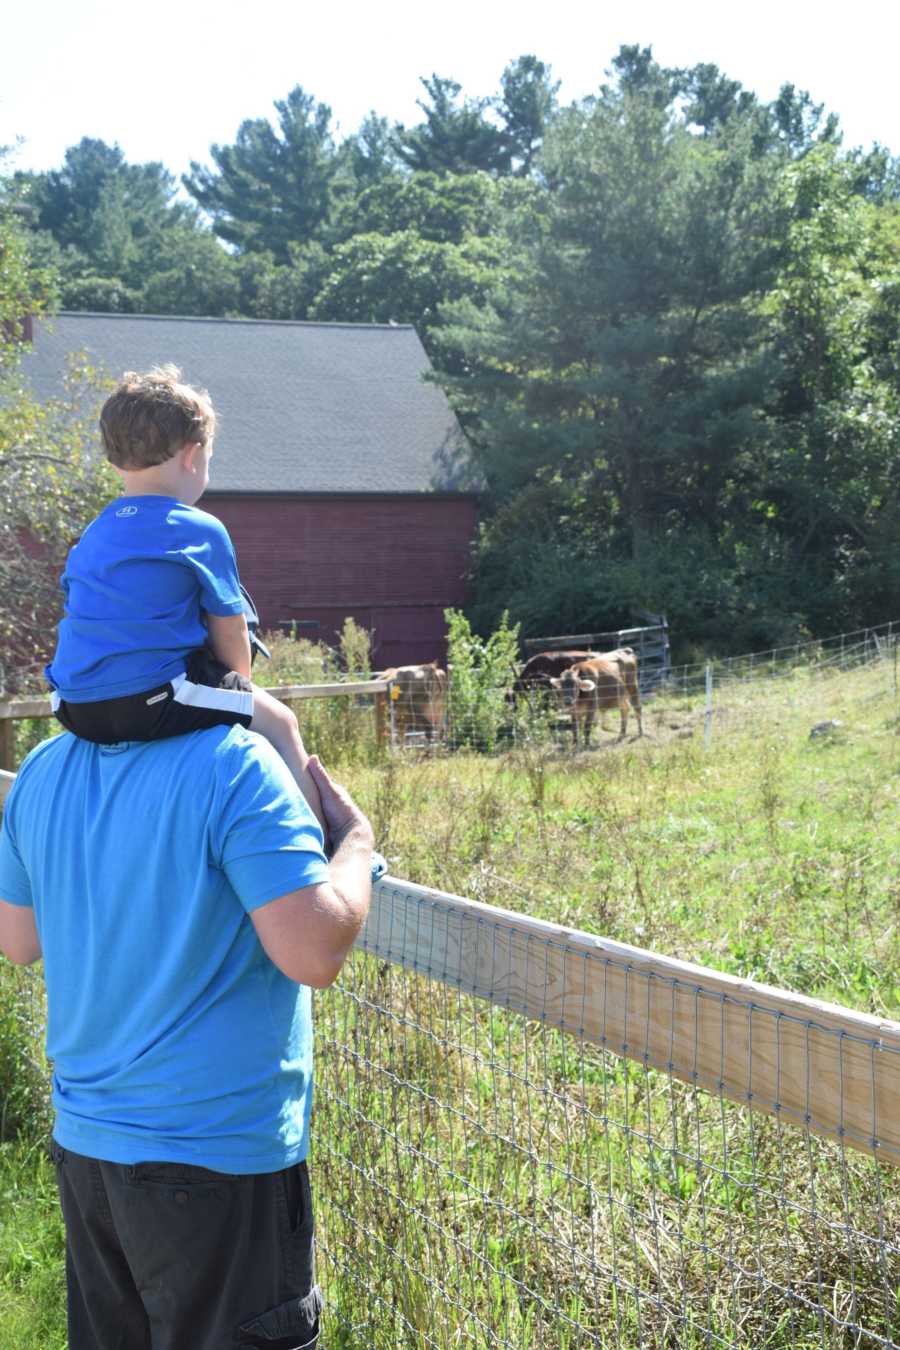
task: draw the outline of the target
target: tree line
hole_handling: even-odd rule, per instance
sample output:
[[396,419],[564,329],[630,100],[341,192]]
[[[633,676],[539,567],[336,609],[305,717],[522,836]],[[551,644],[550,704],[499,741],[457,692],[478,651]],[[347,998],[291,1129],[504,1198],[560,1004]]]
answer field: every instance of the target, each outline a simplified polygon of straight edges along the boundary
[[739,651],[893,616],[900,591],[897,413],[900,384],[900,168],[885,147],[844,148],[838,118],[791,84],[767,104],[710,64],[668,69],[638,46],[621,48],[596,94],[563,107],[550,67],[530,54],[509,63],[492,98],[472,99],[451,78],[425,78],[417,125],[393,126],[373,112],[354,135],[338,142],[328,107],[298,86],[275,104],[276,118],[243,121],[232,144],[211,147],[209,165],[193,164],[179,187],[162,164],[129,165],[118,147],[87,139],[68,149],[61,169],[7,178],[6,211],[64,309],[414,323],[468,435],[457,478],[480,491],[484,516],[473,559],[472,619],[486,633],[507,609],[526,635],[619,627],[635,607],[665,611],[681,641]]

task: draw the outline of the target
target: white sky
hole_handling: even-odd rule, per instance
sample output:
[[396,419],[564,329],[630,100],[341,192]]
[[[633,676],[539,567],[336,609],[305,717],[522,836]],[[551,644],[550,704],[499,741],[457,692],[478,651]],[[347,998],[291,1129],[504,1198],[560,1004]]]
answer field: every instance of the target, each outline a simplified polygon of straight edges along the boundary
[[828,6],[828,0],[681,0],[554,0],[455,0],[444,4],[418,0],[341,0],[315,5],[299,0],[157,0],[141,6],[110,0],[20,0],[6,7],[0,33],[0,145],[23,139],[15,167],[43,169],[61,164],[65,149],[87,135],[119,144],[130,162],[160,160],[175,174],[186,170],[190,159],[206,160],[211,142],[231,142],[243,118],[273,115],[272,103],[298,84],[331,107],[341,134],[353,132],[369,110],[409,124],[418,120],[419,77],[435,73],[456,79],[469,97],[494,94],[504,65],[529,51],[551,65],[565,102],[595,91],[621,43],[650,44],[662,64],[687,65],[708,60],[768,101],[789,80],[840,115],[845,145],[868,145],[877,140],[900,155],[900,113],[896,69],[900,16],[898,0],[858,0],[852,5]]

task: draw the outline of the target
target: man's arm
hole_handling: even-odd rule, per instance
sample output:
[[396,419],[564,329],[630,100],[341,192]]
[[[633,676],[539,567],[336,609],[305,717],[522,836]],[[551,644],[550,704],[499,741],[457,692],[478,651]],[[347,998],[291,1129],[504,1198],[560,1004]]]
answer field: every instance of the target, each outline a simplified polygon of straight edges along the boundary
[[311,987],[325,988],[334,982],[366,918],[370,902],[373,835],[370,824],[345,790],[334,783],[313,755],[308,766],[318,788],[334,849],[329,868],[329,882],[291,892],[260,907],[250,915],[258,936],[271,961],[289,978]]
[[251,672],[251,655],[248,630],[245,614],[223,616],[206,613],[206,619],[209,644],[215,656],[231,670],[235,671],[249,679]]
[[41,958],[42,952],[34,917],[34,910],[29,906],[16,905],[0,900],[0,950],[12,963],[20,965],[28,965]]

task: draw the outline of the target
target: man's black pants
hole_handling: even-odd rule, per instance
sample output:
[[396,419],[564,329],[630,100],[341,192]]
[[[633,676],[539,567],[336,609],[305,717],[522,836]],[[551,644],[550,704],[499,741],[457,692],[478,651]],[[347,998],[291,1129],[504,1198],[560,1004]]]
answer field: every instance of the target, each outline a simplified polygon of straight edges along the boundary
[[52,1145],[66,1232],[69,1350],[294,1350],[317,1345],[322,1297],[314,1281],[312,1204],[306,1163],[270,1174],[234,1176],[191,1165],[152,1162],[126,1165],[93,1160]]

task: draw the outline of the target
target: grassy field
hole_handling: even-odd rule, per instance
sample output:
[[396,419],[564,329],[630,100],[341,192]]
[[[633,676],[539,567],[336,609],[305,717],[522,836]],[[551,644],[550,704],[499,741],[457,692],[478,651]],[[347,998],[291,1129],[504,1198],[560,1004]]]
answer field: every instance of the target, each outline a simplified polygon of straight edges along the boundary
[[[840,1163],[827,1144],[811,1158],[793,1158],[780,1132],[686,1093],[674,1100],[667,1080],[592,1058],[512,1016],[481,1012],[463,1038],[451,994],[354,962],[342,989],[319,998],[321,1098],[314,1131],[328,1298],[339,1313],[326,1345],[490,1346],[663,1345],[867,1346],[801,1309],[760,1319],[747,1311],[755,1282],[735,1279],[762,1244],[776,1250],[802,1221],[811,1176],[821,1204],[831,1203],[900,1226],[899,1178],[882,1168],[876,1197],[868,1163]],[[900,1018],[900,708],[886,665],[849,673],[807,672],[721,691],[705,749],[702,701],[689,697],[649,705],[643,740],[601,734],[599,746],[575,755],[552,736],[527,740],[504,754],[375,755],[364,709],[353,737],[346,712],[299,708],[307,743],[333,765],[371,815],[380,846],[397,876],[888,1017]],[[0,1147],[0,1350],[63,1350],[62,1240],[39,1125],[18,1100]],[[836,1309],[846,1294],[889,1341],[896,1305],[885,1306],[886,1273],[873,1252],[848,1250],[839,1222],[806,1253]],[[618,1285],[599,1290],[572,1258],[589,1241],[599,1252],[619,1243]],[[689,1131],[704,1141],[720,1191],[678,1162],[677,1142]],[[755,1176],[741,1181],[741,1158],[780,1172],[784,1190],[770,1202]],[[533,1164],[535,1130],[564,1147],[565,1168]],[[645,1254],[666,1213],[677,1236],[668,1266],[658,1251]],[[604,1221],[591,1207],[586,1181],[599,1166],[609,1203]],[[6,1041],[22,1034],[10,1012],[11,971],[0,967]],[[710,1270],[715,1249],[749,1254],[724,1261],[721,1281]],[[0,1060],[7,1081],[22,1069],[15,1053]],[[387,1012],[377,1026],[363,1024],[370,1004]],[[841,725],[811,739],[811,726],[832,718]],[[664,1304],[681,1308],[675,1323],[659,1313]],[[639,1216],[650,1207],[656,1217],[645,1231]],[[626,1300],[626,1283],[644,1296]]]

